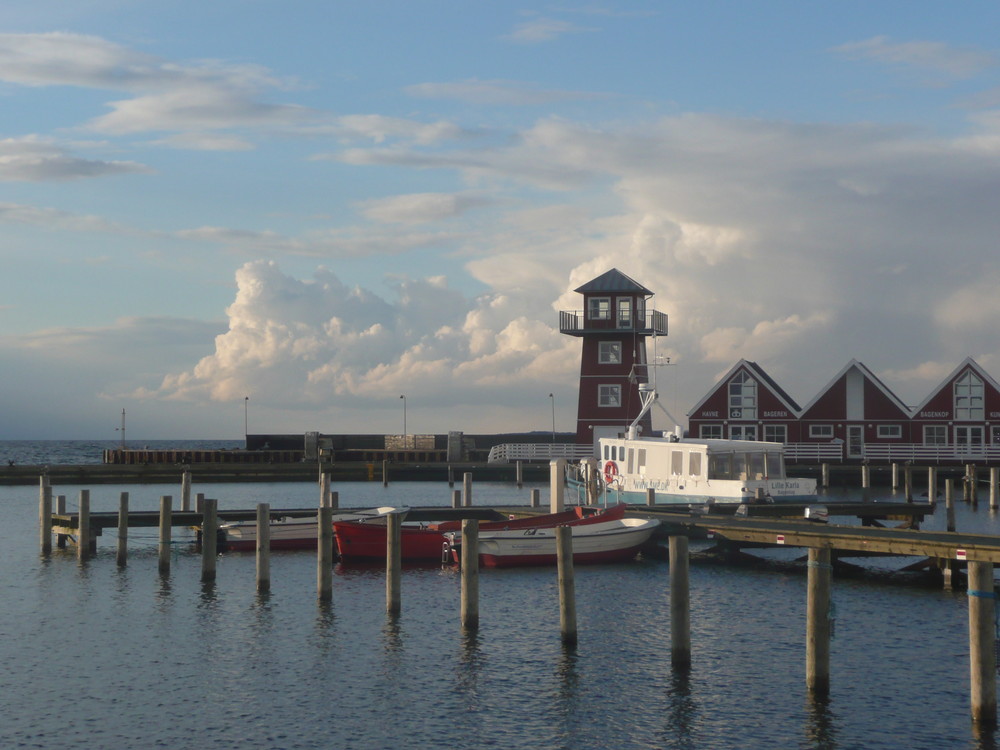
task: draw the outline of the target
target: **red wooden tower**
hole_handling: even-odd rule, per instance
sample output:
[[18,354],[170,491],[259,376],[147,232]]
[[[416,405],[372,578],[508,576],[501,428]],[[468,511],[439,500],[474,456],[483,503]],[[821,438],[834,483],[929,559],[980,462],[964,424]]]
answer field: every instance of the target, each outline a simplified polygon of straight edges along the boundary
[[[624,432],[641,410],[638,384],[648,382],[646,339],[649,335],[667,335],[667,315],[647,308],[647,302],[654,294],[615,268],[574,290],[583,295],[583,311],[560,311],[560,332],[582,338],[582,347],[576,440],[577,444],[594,444],[598,438],[618,435]],[[648,412],[640,425],[647,435],[653,429]]]

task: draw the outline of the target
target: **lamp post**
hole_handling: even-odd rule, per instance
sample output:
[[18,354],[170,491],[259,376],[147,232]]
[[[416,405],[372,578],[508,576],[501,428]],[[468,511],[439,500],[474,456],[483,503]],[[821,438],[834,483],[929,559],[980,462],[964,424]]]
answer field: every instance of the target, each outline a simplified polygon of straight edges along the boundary
[[406,411],[406,395],[400,395],[399,399],[402,399],[403,403],[403,429],[404,443],[406,434],[407,436]]
[[125,433],[125,418],[126,412],[124,408],[122,410],[121,424],[121,428],[116,428],[116,432],[120,430],[121,434],[121,449],[124,450],[126,446]]
[[248,408],[249,396],[245,396],[244,404],[245,406],[245,442],[244,449],[246,450],[248,446]]
[[555,443],[555,417],[554,398],[554,394],[550,392],[549,397],[551,401],[552,415],[552,442]]

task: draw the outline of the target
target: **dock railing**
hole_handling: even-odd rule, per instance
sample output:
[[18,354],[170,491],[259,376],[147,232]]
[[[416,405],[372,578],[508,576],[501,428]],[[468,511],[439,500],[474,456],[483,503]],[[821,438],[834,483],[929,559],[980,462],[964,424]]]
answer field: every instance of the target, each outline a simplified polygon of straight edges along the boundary
[[1000,463],[1000,445],[930,445],[915,443],[887,444],[883,443],[867,443],[862,448],[861,455],[847,455],[844,443],[786,443],[784,449],[786,461],[819,463],[863,460],[878,463],[895,463],[910,462],[936,464],[979,462],[993,464]]
[[490,451],[488,458],[488,463],[496,463],[520,461],[533,462],[545,462],[555,459],[579,460],[594,457],[594,448],[589,445],[583,445],[572,443],[508,443],[494,446]]

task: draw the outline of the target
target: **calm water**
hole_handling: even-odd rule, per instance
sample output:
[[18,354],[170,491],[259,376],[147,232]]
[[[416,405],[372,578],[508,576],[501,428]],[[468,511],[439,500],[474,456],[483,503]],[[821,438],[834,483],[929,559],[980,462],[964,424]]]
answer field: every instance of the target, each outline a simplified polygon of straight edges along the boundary
[[[0,581],[4,605],[0,611],[0,747],[61,748],[626,748],[994,748],[993,736],[976,737],[968,716],[967,596],[924,588],[836,578],[831,700],[823,706],[810,703],[804,688],[805,574],[694,563],[691,568],[693,668],[687,679],[673,674],[669,662],[668,568],[663,561],[576,568],[580,645],[573,651],[561,646],[555,569],[482,571],[479,634],[464,636],[458,624],[460,580],[454,569],[431,566],[404,570],[402,615],[394,622],[385,616],[384,574],[376,568],[336,568],[332,606],[318,605],[314,556],[306,552],[273,555],[271,595],[255,594],[253,554],[221,555],[215,585],[200,584],[200,558],[179,529],[169,578],[158,577],[155,531],[132,530],[129,566],[117,569],[111,537],[100,539],[98,557],[81,566],[69,550],[42,561],[37,550],[37,487],[0,487],[5,521]],[[448,504],[451,492],[444,483],[360,483],[336,485],[343,506]],[[196,485],[226,507],[249,507],[264,500],[279,508],[316,504],[318,488],[305,484]],[[128,490],[134,509],[155,509],[165,486],[90,487],[94,510],[116,510],[119,491]],[[528,503],[530,487],[476,484],[475,503]],[[996,532],[996,518],[960,507],[959,529]],[[73,507],[80,487],[56,486]]]

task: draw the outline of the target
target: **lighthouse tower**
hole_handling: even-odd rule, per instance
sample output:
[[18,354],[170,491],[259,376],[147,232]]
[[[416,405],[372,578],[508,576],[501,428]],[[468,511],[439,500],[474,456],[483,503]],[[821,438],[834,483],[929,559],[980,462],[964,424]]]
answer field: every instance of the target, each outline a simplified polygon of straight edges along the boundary
[[[582,346],[576,440],[577,444],[596,444],[597,439],[622,434],[640,412],[641,405],[638,385],[649,381],[646,340],[650,335],[667,335],[667,315],[647,308],[647,303],[654,293],[616,269],[612,269],[574,290],[583,295],[583,311],[560,311],[560,332],[582,338]],[[648,412],[639,425],[647,435],[652,427]]]

